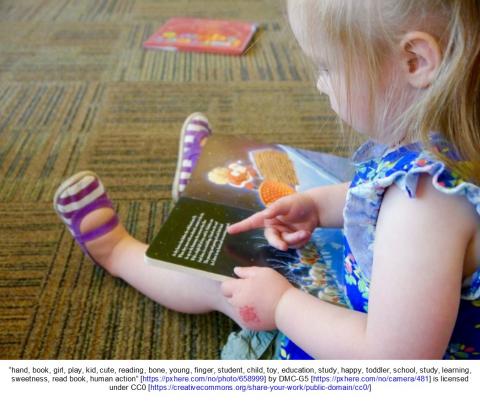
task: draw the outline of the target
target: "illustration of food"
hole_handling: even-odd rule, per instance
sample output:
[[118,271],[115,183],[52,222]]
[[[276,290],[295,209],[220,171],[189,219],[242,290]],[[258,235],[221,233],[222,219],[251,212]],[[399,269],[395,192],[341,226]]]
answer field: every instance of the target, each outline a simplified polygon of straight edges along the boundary
[[208,174],[208,179],[215,184],[222,185],[229,184],[235,187],[241,188],[254,189],[254,185],[253,181],[257,174],[254,168],[249,165],[244,165],[241,161],[237,161],[228,165],[228,167],[218,167],[212,170]]
[[285,184],[289,186],[294,187],[300,183],[296,174],[294,166],[287,153],[279,150],[261,150],[253,153],[253,158],[258,169],[264,180],[274,180]]
[[285,183],[273,180],[264,180],[261,184],[258,190],[260,198],[263,204],[267,206],[282,197],[295,193],[295,191],[292,187]]
[[229,180],[229,172],[228,168],[224,167],[216,167],[208,173],[208,180],[213,183],[219,185],[224,185],[228,184]]
[[230,182],[234,185],[240,185],[244,182],[250,178],[249,172],[247,168],[247,167],[240,163],[233,163],[228,166],[229,172],[229,178]]

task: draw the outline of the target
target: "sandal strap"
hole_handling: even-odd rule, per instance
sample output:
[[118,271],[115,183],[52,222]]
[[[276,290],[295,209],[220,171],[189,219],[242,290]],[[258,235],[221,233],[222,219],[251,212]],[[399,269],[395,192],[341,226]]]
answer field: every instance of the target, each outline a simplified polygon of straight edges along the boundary
[[102,225],[84,233],[80,232],[80,225],[85,216],[96,210],[103,208],[109,208],[115,211],[112,203],[105,193],[104,193],[89,204],[77,211],[72,216],[72,222],[70,227],[73,235],[77,241],[82,244],[88,241],[95,240],[113,230],[118,224],[119,220],[116,212],[112,218]]
[[[59,188],[55,194],[54,199],[54,208],[57,213],[71,233],[77,243],[88,257],[94,262],[96,261],[87,250],[86,243],[96,239],[108,233],[118,226],[120,222],[115,209],[104,188],[98,177],[93,172],[86,171],[76,174],[64,182]],[[97,227],[84,233],[81,232],[80,227],[81,223],[86,216],[92,212],[103,208],[107,208],[113,210],[113,216],[104,223]],[[88,180],[82,181],[87,178]]]
[[118,215],[114,214],[111,219],[102,225],[88,232],[84,233],[79,236],[75,237],[78,242],[83,244],[90,241],[94,240],[108,233],[114,229],[119,224],[119,220]]
[[64,198],[60,197],[56,199],[56,204],[59,208],[63,215],[68,216],[69,213],[64,209],[69,206],[73,203],[77,203],[82,201],[86,197],[90,195],[101,187],[101,182],[96,176],[93,181],[74,194],[68,196]]
[[[119,222],[119,219],[115,211],[112,203],[105,193],[104,194],[72,215],[70,228],[75,240],[85,254],[95,263],[97,263],[86,247],[86,242],[94,240],[108,233],[118,226]],[[114,210],[114,215],[107,222],[92,230],[81,234],[80,225],[84,217],[92,212],[102,208],[109,208]]]

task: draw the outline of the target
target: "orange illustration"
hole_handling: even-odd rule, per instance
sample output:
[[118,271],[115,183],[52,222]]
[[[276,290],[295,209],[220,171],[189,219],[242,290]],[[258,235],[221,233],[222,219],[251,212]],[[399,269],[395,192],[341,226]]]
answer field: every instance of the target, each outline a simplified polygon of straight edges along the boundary
[[292,187],[284,183],[278,181],[272,180],[264,180],[261,184],[258,190],[260,198],[263,204],[267,206],[282,197],[292,194],[296,192]]

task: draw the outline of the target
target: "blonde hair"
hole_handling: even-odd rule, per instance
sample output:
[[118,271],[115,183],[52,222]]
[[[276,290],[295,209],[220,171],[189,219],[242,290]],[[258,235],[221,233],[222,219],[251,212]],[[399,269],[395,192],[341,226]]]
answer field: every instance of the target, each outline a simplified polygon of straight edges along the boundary
[[[345,76],[347,96],[351,95],[351,91],[360,66],[366,74],[368,83],[372,122],[388,129],[391,134],[407,135],[409,139],[422,142],[426,148],[435,151],[431,141],[431,132],[438,132],[443,136],[462,160],[458,161],[440,152],[435,152],[447,166],[466,180],[480,183],[480,28],[480,1],[474,0],[288,0],[288,12],[292,28],[300,44],[306,53],[312,56],[322,55],[335,67],[342,67]],[[394,124],[386,124],[387,113],[399,102],[393,100],[393,92],[386,94],[385,100],[380,102],[375,99],[382,76],[382,65],[396,50],[403,35],[412,30],[425,31],[437,38],[442,48],[443,58],[435,78],[427,89],[418,91],[414,98],[400,97],[411,104],[404,112],[396,113]]]

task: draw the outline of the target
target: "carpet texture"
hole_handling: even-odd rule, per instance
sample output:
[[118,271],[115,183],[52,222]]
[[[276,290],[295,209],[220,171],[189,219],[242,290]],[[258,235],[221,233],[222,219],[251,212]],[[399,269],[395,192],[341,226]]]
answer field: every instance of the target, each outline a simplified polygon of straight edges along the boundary
[[[84,169],[94,170],[101,176],[127,229],[144,243],[150,241],[168,214],[171,197],[171,187],[176,165],[179,131],[186,116],[195,110],[207,113],[216,134],[248,136],[265,141],[283,143],[341,154],[346,149],[338,145],[336,123],[327,101],[316,92],[310,66],[304,60],[288,29],[282,0],[0,0],[0,359],[215,359],[234,324],[221,314],[183,315],[163,308],[121,281],[108,275],[83,255],[52,210],[52,197],[58,184],[71,174]],[[238,57],[143,50],[142,43],[165,21],[172,16],[188,16],[243,19],[260,22],[261,28],[248,54]]]

